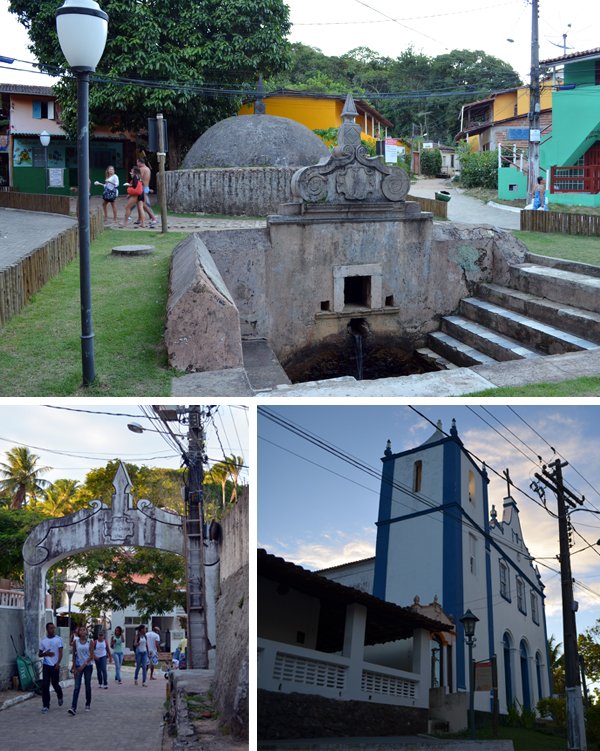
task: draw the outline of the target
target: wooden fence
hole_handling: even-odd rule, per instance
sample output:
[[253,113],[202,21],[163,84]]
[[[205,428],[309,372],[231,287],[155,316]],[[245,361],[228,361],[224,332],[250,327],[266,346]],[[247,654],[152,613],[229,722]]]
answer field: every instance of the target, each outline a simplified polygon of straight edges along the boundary
[[[21,310],[30,299],[37,292],[53,277],[78,255],[78,226],[74,226],[62,232],[37,248],[33,249],[29,255],[21,259],[12,266],[0,272],[0,327]],[[102,208],[97,208],[90,216],[90,237],[93,241],[104,229]]]
[[435,217],[447,219],[448,206],[448,202],[408,195],[406,200],[419,202],[422,211],[431,212]]
[[546,211],[523,210],[520,214],[520,230],[527,231],[567,234],[572,235],[600,236],[600,215],[593,215]]
[[70,211],[70,197],[62,195],[50,195],[19,192],[13,190],[0,192],[0,207],[25,210],[30,211],[38,211],[58,214],[69,215]]

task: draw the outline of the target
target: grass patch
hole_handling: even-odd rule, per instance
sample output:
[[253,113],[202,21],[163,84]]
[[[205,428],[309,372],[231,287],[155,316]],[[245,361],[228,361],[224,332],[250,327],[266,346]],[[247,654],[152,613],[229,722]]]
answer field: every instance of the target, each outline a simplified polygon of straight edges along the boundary
[[[566,744],[566,739],[542,731],[520,727],[505,726],[500,725],[497,738],[501,740],[512,740],[515,751],[564,751]],[[490,740],[494,737],[490,729],[485,728],[477,729],[477,740]],[[467,740],[469,738],[468,733],[437,736],[443,738],[463,739]]]
[[[77,258],[43,287],[26,307],[0,330],[0,396],[166,396],[170,394],[170,383],[175,371],[169,370],[163,341],[170,257],[173,247],[185,237],[184,233],[154,234],[106,229],[91,245],[92,310],[95,338],[96,382],[86,389],[81,388],[81,335],[79,280],[79,265]],[[113,245],[151,243],[156,249],[152,255],[130,258],[111,255]]]
[[465,395],[471,397],[496,397],[500,398],[509,397],[571,397],[600,396],[600,377],[593,377],[589,376],[555,383],[544,383],[511,387],[503,387],[495,389],[488,389]]
[[512,233],[525,244],[530,252],[541,255],[595,265],[600,265],[600,237],[594,237],[548,233],[542,233],[516,231]]

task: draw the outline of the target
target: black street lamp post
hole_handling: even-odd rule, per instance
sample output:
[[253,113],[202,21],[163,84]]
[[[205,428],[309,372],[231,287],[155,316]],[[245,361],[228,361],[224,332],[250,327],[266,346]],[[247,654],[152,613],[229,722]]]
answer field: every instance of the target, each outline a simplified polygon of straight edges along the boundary
[[465,613],[459,620],[463,625],[465,640],[468,647],[469,681],[469,729],[471,738],[475,740],[474,692],[475,686],[475,681],[473,657],[473,647],[476,641],[475,636],[475,627],[479,619],[468,609]]
[[39,139],[41,144],[44,149],[44,193],[47,194],[48,190],[48,148],[51,138],[50,134],[45,130],[40,133]]
[[77,582],[73,580],[65,580],[64,584],[66,589],[68,600],[68,620],[69,642],[69,647],[70,649],[71,629],[71,609],[72,599],[77,587]]
[[108,16],[94,0],[66,0],[56,13],[56,25],[60,46],[67,61],[77,78],[78,181],[80,277],[83,385],[88,386],[95,380],[94,341],[91,302],[89,187],[89,73],[94,71],[103,53],[107,38]]

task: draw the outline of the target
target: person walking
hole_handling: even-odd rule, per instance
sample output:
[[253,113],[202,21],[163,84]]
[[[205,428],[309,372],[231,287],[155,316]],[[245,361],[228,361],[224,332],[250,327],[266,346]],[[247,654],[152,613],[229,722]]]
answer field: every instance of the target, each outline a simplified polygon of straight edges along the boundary
[[160,628],[156,625],[147,635],[148,653],[148,657],[150,672],[150,680],[156,680],[154,673],[155,666],[158,665],[158,654],[160,643]]
[[94,659],[96,666],[99,688],[108,689],[107,674],[107,660],[112,661],[112,657],[109,645],[106,640],[104,631],[99,631],[97,638],[94,642]]
[[144,213],[143,208],[144,202],[143,185],[138,167],[133,167],[130,172],[131,182],[124,183],[129,197],[125,209],[124,220],[120,227],[126,227],[129,221],[130,214],[133,208],[137,206],[138,220],[137,224],[142,228],[144,227]]
[[[149,196],[150,192],[151,170],[144,158],[138,158],[136,163],[141,175],[142,181],[144,186],[143,191],[143,208],[150,218],[150,227],[152,228],[156,226],[157,219],[151,207]],[[139,221],[142,223],[143,219]]]
[[63,643],[61,637],[56,634],[56,628],[53,622],[46,623],[46,636],[40,640],[38,656],[43,658],[42,663],[42,713],[48,713],[50,705],[50,685],[51,683],[56,693],[59,707],[63,705],[63,691],[59,683],[60,677],[60,666],[63,654]]
[[122,682],[121,675],[121,671],[124,655],[124,649],[125,643],[122,628],[117,626],[111,639],[111,646],[113,659],[115,667],[115,679],[120,685]]
[[73,662],[71,671],[75,677],[75,682],[71,708],[67,711],[72,716],[76,715],[79,694],[82,680],[85,680],[85,694],[86,698],[85,711],[90,711],[92,694],[91,685],[91,680],[93,671],[94,651],[94,644],[88,640],[87,628],[84,626],[79,627],[79,637],[74,641],[73,648]]
[[134,646],[136,661],[136,665],[134,677],[134,684],[138,686],[138,676],[141,667],[142,675],[142,684],[145,688],[147,684],[146,680],[147,676],[148,652],[148,645],[146,635],[146,625],[140,625],[137,630],[133,645]]
[[93,185],[103,186],[103,194],[102,192],[103,204],[104,222],[107,223],[107,213],[108,205],[112,205],[112,211],[115,224],[118,221],[116,200],[118,196],[119,179],[115,171],[114,166],[110,165],[106,168],[104,184],[96,180]]

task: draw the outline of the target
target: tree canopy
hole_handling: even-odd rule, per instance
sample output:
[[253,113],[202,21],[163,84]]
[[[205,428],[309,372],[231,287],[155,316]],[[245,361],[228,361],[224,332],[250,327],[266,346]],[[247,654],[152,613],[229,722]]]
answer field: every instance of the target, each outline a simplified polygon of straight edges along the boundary
[[[102,0],[101,7],[109,16],[107,44],[90,89],[90,114],[92,122],[115,122],[115,126],[138,130],[146,127],[147,118],[161,111],[168,120],[171,167],[177,166],[177,147],[189,145],[208,127],[219,120],[236,112],[239,100],[223,93],[223,89],[236,89],[245,84],[254,88],[259,73],[270,77],[284,69],[288,61],[289,8],[283,0],[162,0]],[[9,9],[27,29],[31,41],[30,48],[46,71],[52,72],[50,66],[67,66],[58,42],[55,25],[56,0],[10,0]],[[63,120],[73,133],[75,118],[75,89],[71,78],[64,78],[55,89],[63,109]],[[192,87],[210,87],[214,92],[198,93]]]
[[480,50],[455,50],[433,58],[415,51],[411,46],[394,59],[385,57],[366,47],[357,48],[339,57],[325,55],[319,50],[296,42],[292,47],[291,64],[284,74],[268,80],[268,89],[287,88],[317,92],[344,94],[350,92],[363,98],[394,123],[393,135],[407,137],[428,133],[429,140],[451,143],[460,128],[460,112],[462,105],[484,98],[491,92],[517,87],[521,84],[518,74],[509,64]]
[[0,493],[9,496],[11,508],[16,509],[23,507],[27,502],[32,506],[36,505],[37,500],[49,483],[41,478],[42,474],[50,468],[39,466],[39,457],[31,452],[27,447],[18,446],[9,450],[6,454],[6,462],[0,462]]

